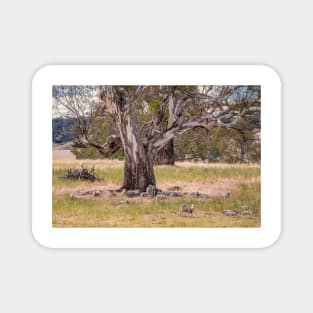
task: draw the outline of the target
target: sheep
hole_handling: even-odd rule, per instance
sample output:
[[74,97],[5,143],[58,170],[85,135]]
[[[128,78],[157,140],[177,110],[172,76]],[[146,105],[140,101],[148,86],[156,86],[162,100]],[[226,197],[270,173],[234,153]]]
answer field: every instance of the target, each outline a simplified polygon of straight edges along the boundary
[[243,205],[245,206],[241,206],[241,210],[242,208],[241,213],[243,215],[249,215],[249,216],[253,215],[253,212],[250,210],[249,209],[248,205]]
[[182,216],[184,212],[191,214],[193,213],[194,208],[194,204],[189,205],[185,204],[183,204],[180,208],[180,216]]
[[221,200],[226,200],[230,198],[231,194],[231,192],[227,191],[229,192],[226,192],[220,195]]
[[162,199],[166,199],[166,195],[163,193],[158,193],[156,197],[159,199],[164,200]]
[[227,216],[234,216],[238,214],[239,213],[238,210],[234,209],[227,209],[229,210],[224,210],[223,213],[224,214]]
[[242,210],[241,214],[244,215],[249,215],[249,216],[253,215],[253,212],[250,210]]

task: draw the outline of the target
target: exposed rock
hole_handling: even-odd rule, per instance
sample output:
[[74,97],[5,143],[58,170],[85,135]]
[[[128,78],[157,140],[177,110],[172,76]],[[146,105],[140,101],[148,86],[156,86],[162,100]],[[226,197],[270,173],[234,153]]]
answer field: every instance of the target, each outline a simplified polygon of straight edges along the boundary
[[227,209],[229,210],[224,210],[223,213],[224,214],[227,216],[233,216],[238,215],[237,211],[239,210],[233,209]]
[[200,194],[199,192],[192,192],[191,191],[190,196],[194,198],[198,198]]
[[148,185],[147,189],[146,187],[146,193],[149,195],[147,196],[154,197],[157,193],[157,188],[153,185]]
[[122,200],[118,203],[122,205],[128,205],[129,203],[129,201],[127,200]]
[[114,191],[115,190],[91,190],[87,191],[81,194],[84,195],[91,195],[97,197],[102,195],[100,194],[115,195],[116,195]]
[[202,194],[198,192],[178,192],[173,191],[169,192],[163,192],[164,195],[170,197],[176,197],[189,196],[195,198],[205,199],[209,199],[209,195],[205,194]]
[[198,198],[203,199],[209,199],[209,195],[205,194],[201,194],[201,192],[198,196]]
[[129,190],[125,192],[126,196],[129,197],[138,197],[140,194],[140,190]]
[[173,197],[182,197],[182,193],[180,192],[168,192],[164,194],[168,195],[166,196]]
[[99,197],[101,195],[101,191],[97,190],[94,190],[92,193],[93,196],[95,197]]

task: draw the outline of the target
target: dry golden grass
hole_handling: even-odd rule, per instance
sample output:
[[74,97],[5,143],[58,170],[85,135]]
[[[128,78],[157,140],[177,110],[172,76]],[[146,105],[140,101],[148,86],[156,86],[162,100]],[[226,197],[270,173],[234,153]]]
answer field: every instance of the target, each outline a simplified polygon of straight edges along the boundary
[[71,159],[67,158],[69,159],[53,159],[53,168],[56,169],[65,169],[71,167],[80,167],[83,165],[87,167],[94,167],[98,170],[105,170],[109,168],[122,168],[124,164],[124,162],[119,160],[101,159],[92,160],[90,159],[81,160]]
[[229,168],[259,168],[260,165],[258,164],[237,164],[219,163],[215,163],[197,162],[184,161],[182,162],[177,162],[174,164],[178,167],[182,167],[201,168],[224,168],[222,169]]
[[[53,157],[53,169],[61,168],[74,167],[79,167],[83,164],[86,166],[91,167],[95,166],[96,168],[100,170],[102,169],[123,167],[125,161],[106,159],[92,159],[76,160],[74,155],[68,150],[52,150],[55,152],[60,152],[60,154],[56,154],[56,157]],[[258,168],[261,166],[258,164],[238,164],[216,163],[194,162],[189,162],[176,162],[173,168],[197,168],[220,169],[237,169]],[[161,169],[163,168],[167,168],[166,164],[157,167]],[[68,158],[68,151],[71,155]],[[65,156],[62,158],[62,154]]]

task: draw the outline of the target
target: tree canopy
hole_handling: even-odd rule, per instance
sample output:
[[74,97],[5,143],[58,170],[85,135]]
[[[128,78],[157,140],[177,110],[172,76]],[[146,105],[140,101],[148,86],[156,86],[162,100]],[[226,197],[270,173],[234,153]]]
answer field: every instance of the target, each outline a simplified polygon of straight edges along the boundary
[[[182,139],[192,130],[202,129],[207,136],[209,147],[223,133],[224,138],[229,137],[229,145],[240,151],[240,159],[244,154],[250,140],[254,140],[260,133],[261,123],[261,91],[260,86],[53,86],[54,111],[64,116],[69,116],[76,119],[77,123],[75,130],[75,147],[80,148],[92,147],[104,155],[110,155],[122,148],[125,156],[125,164],[124,189],[144,189],[149,185],[156,185],[153,170],[153,160],[157,154],[176,138]],[[96,132],[109,124],[111,125],[104,142],[99,142],[99,136],[95,136]]]

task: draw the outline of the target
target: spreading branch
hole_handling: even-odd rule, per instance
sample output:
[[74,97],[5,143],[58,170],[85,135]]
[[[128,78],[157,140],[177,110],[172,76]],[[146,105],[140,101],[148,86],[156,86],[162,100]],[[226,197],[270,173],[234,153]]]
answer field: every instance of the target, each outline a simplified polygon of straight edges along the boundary
[[98,144],[93,142],[87,138],[86,137],[82,137],[77,139],[73,142],[73,147],[78,148],[86,148],[90,147],[94,148],[102,155],[107,157],[113,154],[122,148],[122,144],[120,136],[116,135],[112,135],[107,138],[105,144],[101,145]]

